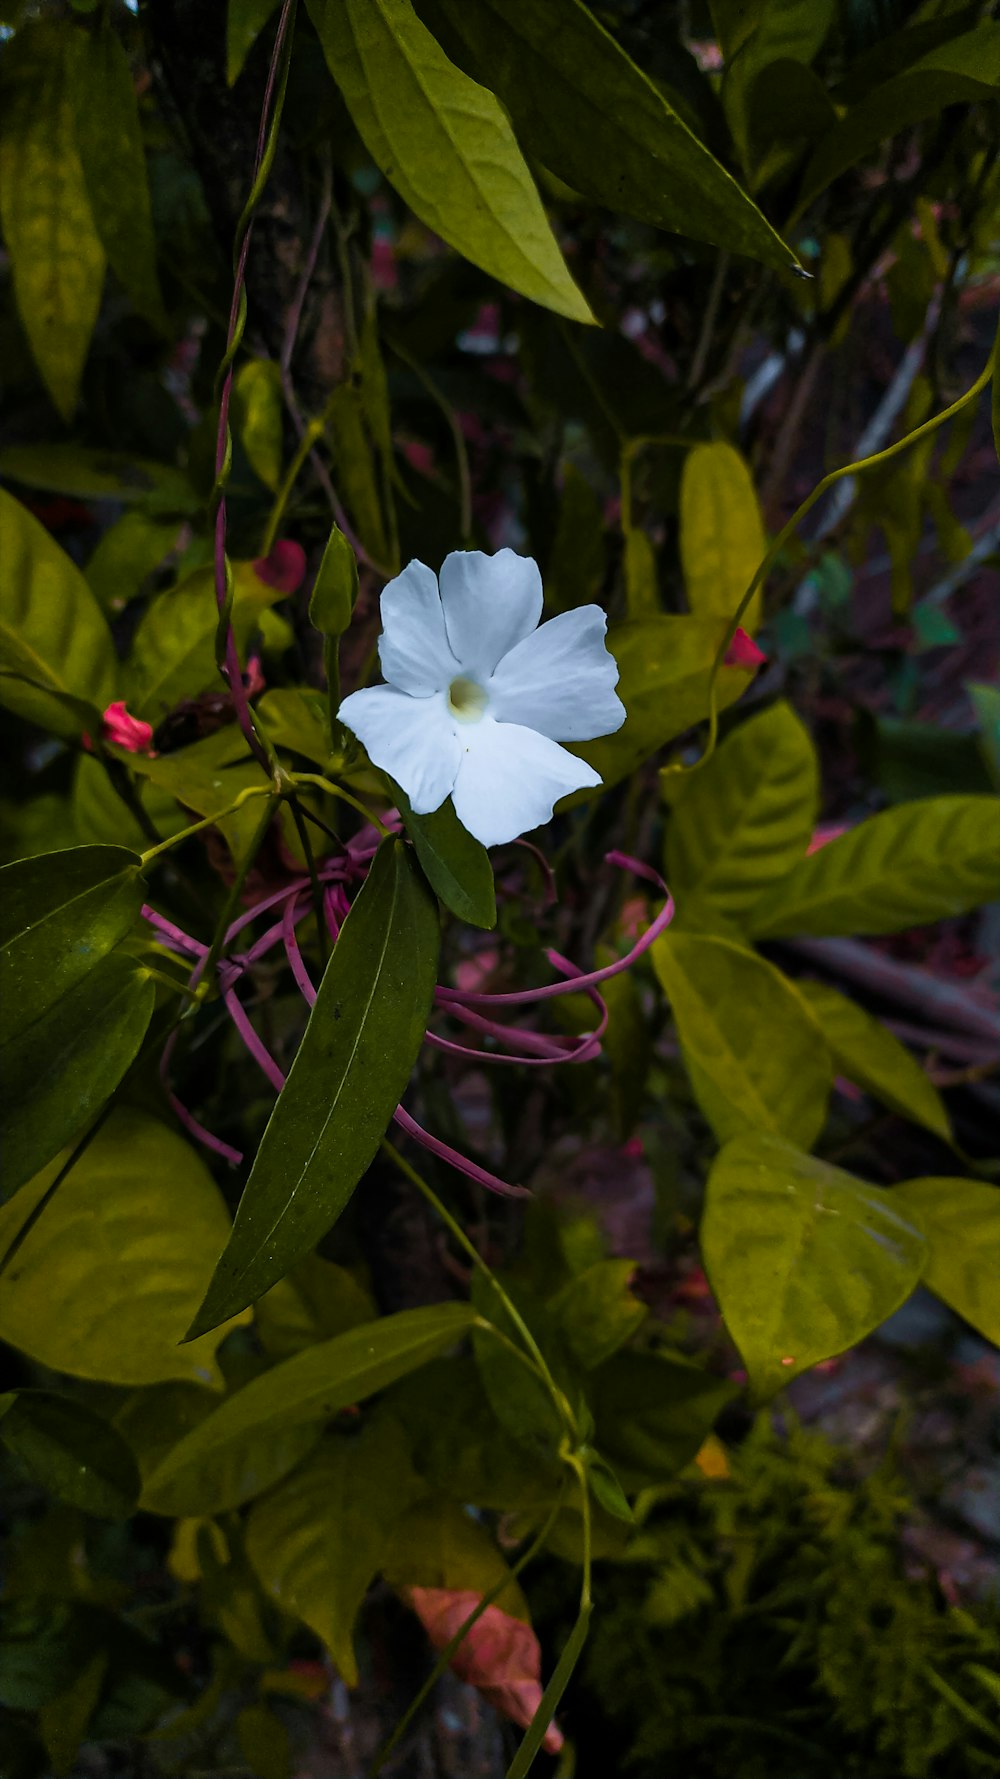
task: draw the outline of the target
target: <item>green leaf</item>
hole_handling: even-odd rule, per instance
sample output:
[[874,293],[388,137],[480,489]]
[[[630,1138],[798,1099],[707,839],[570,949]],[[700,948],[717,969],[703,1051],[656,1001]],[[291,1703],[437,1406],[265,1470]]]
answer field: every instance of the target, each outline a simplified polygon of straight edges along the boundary
[[[1000,688],[983,682],[966,682],[965,689],[975,711],[980,731],[979,740],[981,751],[992,780],[1000,792]],[[998,403],[998,435],[1000,435],[1000,399],[996,393],[1000,387],[1000,377],[995,377],[993,382],[994,396]],[[998,456],[1000,456],[1000,442],[998,442]]]
[[267,1127],[238,1210],[231,1237],[191,1331],[192,1338],[257,1299],[313,1247],[337,1219],[371,1161],[405,1087],[425,1033],[437,969],[440,932],[436,907],[407,849],[396,840],[384,842],[342,928],[289,1076]]
[[652,953],[655,970],[671,1003],[683,1057],[698,1103],[720,1143],[749,1130],[768,1131],[809,1147],[818,1135],[825,1120],[832,1075],[830,1051],[791,983],[770,963],[722,937],[671,931],[655,942]]
[[[0,557],[4,568],[0,583],[0,702],[25,719],[73,740],[79,737],[85,707],[97,729],[101,712],[115,695],[117,665],[112,639],[102,612],[79,570],[32,515],[6,491],[0,489]],[[78,701],[78,706],[67,705],[66,699]]]
[[219,1399],[215,1393],[193,1384],[173,1382],[136,1391],[116,1416],[116,1423],[136,1453],[143,1481],[140,1509],[172,1517],[218,1515],[232,1511],[267,1490],[298,1465],[319,1440],[322,1429],[318,1421],[282,1428],[262,1440],[251,1435],[230,1445],[182,1471],[167,1487],[150,1491],[150,1481],[174,1447],[213,1411]]
[[1000,77],[1000,40],[993,20],[984,20],[972,30],[930,51],[893,79],[882,82],[856,104],[818,143],[803,173],[796,213],[804,211],[835,179],[898,133],[942,112],[948,105],[981,101],[994,97]]
[[243,364],[235,377],[233,387],[233,418],[234,426],[252,469],[267,489],[276,494],[281,479],[283,449],[283,408],[280,367],[274,360],[254,358]]
[[819,800],[818,761],[808,732],[787,702],[781,701],[741,723],[700,770],[680,782],[681,794],[669,822],[666,851],[666,878],[685,926],[740,927],[771,885],[782,880],[803,856],[817,819]]
[[[361,390],[354,382],[339,384],[332,392],[325,411],[338,479],[346,506],[360,541],[377,563],[387,564],[386,573],[395,573],[399,565],[390,561],[390,548],[382,502],[374,445],[367,426],[367,406]],[[364,4],[376,5],[379,0],[363,0]]]
[[693,1460],[726,1403],[737,1394],[729,1380],[715,1376],[676,1354],[645,1352],[618,1353],[591,1375],[591,1396],[596,1424],[595,1443],[630,1488],[675,1475]]
[[256,705],[256,709],[276,745],[287,748],[323,768],[330,759],[331,743],[326,720],[326,702],[322,694],[309,687],[282,687],[266,692]]
[[635,527],[628,527],[624,540],[624,571],[626,598],[626,608],[630,618],[642,619],[658,612],[660,603],[658,590],[656,558],[652,543],[644,531]]
[[485,1393],[479,1368],[473,1358],[465,1355],[435,1359],[395,1387],[387,1401],[406,1427],[417,1468],[435,1498],[502,1510],[544,1508],[555,1500],[559,1490],[560,1468],[555,1453],[548,1463],[539,1462],[537,1453],[516,1442],[501,1425]]
[[105,1104],[138,1054],[153,1011],[156,988],[146,969],[131,956],[118,954],[105,958],[65,996],[9,1042],[0,1046],[0,1140],[5,1158],[0,1198],[5,1201],[76,1137]]
[[19,314],[39,372],[59,413],[68,421],[76,408],[83,369],[100,306],[106,257],[95,227],[76,139],[76,84],[79,68],[79,34],[54,18],[26,24],[4,47],[2,90],[0,102],[0,210]]
[[[756,494],[748,466],[740,453],[731,445],[721,441],[698,444],[685,456],[680,499],[680,553],[689,608],[696,617],[731,620],[765,555],[766,539]],[[762,594],[758,590],[740,622],[750,634],[760,623]]]
[[87,562],[85,577],[102,610],[113,615],[120,613],[132,598],[144,591],[145,583],[175,547],[179,530],[178,520],[154,518],[141,510],[126,513],[105,532]]
[[140,1482],[136,1461],[125,1439],[112,1425],[79,1402],[52,1390],[18,1390],[8,1411],[0,1419],[0,1439],[41,1485],[58,1499],[95,1516],[110,1519],[125,1519],[133,1512],[138,1499]]
[[589,1370],[605,1361],[637,1331],[648,1315],[648,1307],[633,1295],[628,1287],[635,1272],[635,1262],[625,1259],[610,1259],[598,1262],[573,1278],[550,1300],[548,1308],[563,1336],[572,1357],[579,1366]]
[[[565,1430],[563,1421],[546,1382],[516,1354],[525,1352],[523,1337],[491,1282],[477,1270],[472,1275],[472,1298],[483,1319],[472,1340],[481,1385],[497,1419],[506,1432],[544,1461],[556,1457]],[[556,1384],[571,1401],[581,1394],[567,1360],[566,1348],[548,1308],[532,1291],[506,1278],[503,1286],[543,1353]],[[484,1323],[504,1337],[501,1341]]]
[[88,501],[113,501],[124,504],[141,504],[150,512],[163,511],[180,515],[198,510],[202,502],[186,475],[175,468],[123,452],[89,449],[73,444],[48,444],[42,445],[9,445],[0,450],[0,474],[22,484]]
[[179,1441],[147,1481],[142,1502],[154,1511],[174,1511],[158,1504],[171,1500],[190,1477],[195,1483],[203,1466],[247,1450],[249,1444],[266,1445],[289,1429],[319,1423],[395,1382],[459,1341],[478,1319],[470,1305],[450,1302],[388,1316],[311,1347],[254,1378]]
[[250,49],[270,17],[277,9],[280,0],[227,0],[227,81],[231,87],[239,77]]
[[116,846],[89,846],[40,855],[0,869],[0,1042],[7,1045],[86,978],[129,932],[140,913],[144,892],[138,855]]
[[333,1435],[285,1482],[253,1505],[246,1527],[246,1552],[264,1588],[285,1612],[304,1621],[326,1645],[344,1683],[354,1687],[359,1679],[353,1641],[354,1623],[365,1594],[380,1569],[397,1521],[419,1488],[401,1426],[389,1417],[379,1414],[355,1436]]
[[900,1307],[918,1282],[928,1251],[919,1223],[898,1207],[897,1192],[881,1190],[774,1137],[760,1134],[738,1137],[725,1146],[711,1170],[701,1228],[701,1247],[706,1270],[727,1326],[745,1362],[756,1397],[764,1400],[807,1368],[856,1344]]
[[549,612],[558,613],[595,600],[599,595],[605,572],[607,551],[601,503],[594,489],[573,463],[569,462],[564,467],[562,492],[555,534],[544,577],[545,602]]
[[813,1014],[833,1057],[836,1071],[900,1115],[924,1126],[949,1143],[953,1142],[950,1120],[941,1096],[915,1058],[881,1022],[831,987],[814,981],[804,981],[795,985]]
[[757,938],[791,934],[849,936],[889,933],[959,915],[995,898],[1000,891],[1000,800],[986,795],[953,795],[911,801],[870,817],[801,861],[787,876],[781,888],[761,902],[751,915],[750,928]]
[[125,51],[106,19],[100,29],[81,35],[75,74],[76,136],[93,221],[111,268],[137,309],[161,333],[170,334],[157,272],[157,246],[153,228],[144,148],[135,87]]
[[[627,711],[627,721],[615,735],[570,748],[600,772],[605,787],[618,782],[669,741],[709,715],[709,678],[714,660],[726,632],[724,623],[675,614],[612,623],[606,642],[621,671],[617,691]],[[717,680],[718,708],[724,709],[743,693],[753,676],[741,669],[721,667]]]
[[56,1779],[71,1775],[76,1764],[79,1748],[106,1682],[110,1653],[104,1648],[99,1649],[86,1661],[69,1686],[42,1706],[39,1713],[39,1728],[42,1733]]
[[431,887],[444,905],[459,918],[481,929],[490,930],[495,927],[497,918],[493,870],[487,851],[459,821],[450,798],[430,815],[415,815],[401,787],[393,785],[393,790],[398,809],[416,852],[419,863]]
[[[178,585],[155,596],[138,625],[126,669],[126,698],[131,714],[156,724],[172,707],[219,681],[214,652],[218,617],[215,599],[213,570],[198,569]],[[264,611],[286,595],[258,578],[251,562],[233,562],[234,594],[231,621],[241,657]]]
[[273,1359],[285,1358],[322,1339],[330,1338],[364,1322],[371,1322],[377,1313],[373,1299],[350,1271],[316,1255],[310,1255],[260,1299],[255,1309],[255,1329],[262,1346]]
[[[7,1268],[0,1300],[0,1337],[42,1364],[71,1375],[115,1384],[145,1384],[174,1378],[219,1383],[213,1354],[224,1332],[217,1331],[193,1347],[178,1344],[208,1279],[212,1258],[229,1224],[224,1202],[200,1156],[168,1126],[132,1108],[118,1107],[68,1172]],[[0,1211],[0,1253],[5,1253],[54,1180],[63,1161],[60,1156]]]
[[506,115],[494,96],[450,63],[407,0],[310,0],[309,8],[332,75],[342,91],[354,123],[377,165],[423,222],[481,269],[521,294],[575,321],[593,322],[592,312],[569,274]]
[[310,597],[309,616],[312,623],[324,636],[324,661],[327,680],[330,722],[335,719],[340,702],[339,657],[339,639],[350,625],[358,592],[358,567],[356,555],[343,533],[335,524],[331,531]]
[[572,187],[600,203],[676,234],[690,236],[783,268],[795,263],[794,256],[754,203],[672,108],[660,88],[630,58],[582,0],[548,0],[544,6],[523,5],[520,0],[483,0],[474,8],[458,0],[417,0],[418,8],[454,60],[497,93],[529,151]]
[[993,1344],[1000,1346],[1000,1297],[997,1258],[1000,1253],[1000,1191],[993,1185],[967,1179],[929,1177],[908,1181],[892,1189],[891,1198],[924,1229],[929,1245],[929,1254],[922,1282]]
[[528,1607],[520,1586],[487,1529],[453,1501],[437,1498],[414,1503],[397,1524],[383,1564],[386,1580],[395,1588],[423,1587],[468,1592],[483,1596],[506,1577],[507,1583],[495,1602],[501,1610],[526,1623],[531,1622]]

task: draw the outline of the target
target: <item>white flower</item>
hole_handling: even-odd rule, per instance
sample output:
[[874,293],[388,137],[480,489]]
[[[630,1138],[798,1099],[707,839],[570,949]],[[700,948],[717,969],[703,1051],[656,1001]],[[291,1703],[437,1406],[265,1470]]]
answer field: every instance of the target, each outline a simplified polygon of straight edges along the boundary
[[460,821],[486,847],[508,841],[548,820],[559,797],[602,783],[600,775],[557,743],[592,739],[620,729],[627,713],[614,690],[619,668],[605,645],[606,618],[598,606],[588,605],[556,616],[539,627],[544,597],[537,563],[506,548],[491,556],[475,551],[451,553],[444,561],[439,578],[415,560],[382,591],[379,655],[387,684],[355,692],[340,705],[339,719],[362,741],[371,760],[401,785],[417,815],[433,812],[451,795]]

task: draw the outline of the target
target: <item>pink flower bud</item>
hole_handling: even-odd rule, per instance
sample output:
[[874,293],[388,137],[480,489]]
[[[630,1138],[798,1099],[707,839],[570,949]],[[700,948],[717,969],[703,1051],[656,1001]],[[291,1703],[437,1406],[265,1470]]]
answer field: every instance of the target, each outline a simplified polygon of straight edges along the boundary
[[151,754],[153,731],[149,723],[134,717],[129,713],[124,700],[110,703],[102,715],[102,739],[131,752]]
[[253,564],[254,571],[261,581],[287,595],[295,592],[301,584],[305,574],[306,564],[305,553],[301,545],[291,539],[280,539],[275,543],[268,556],[256,559]]
[[767,657],[757,646],[749,635],[742,627],[738,627],[726,651],[724,658],[724,666],[738,667],[748,671],[754,671],[767,661]]

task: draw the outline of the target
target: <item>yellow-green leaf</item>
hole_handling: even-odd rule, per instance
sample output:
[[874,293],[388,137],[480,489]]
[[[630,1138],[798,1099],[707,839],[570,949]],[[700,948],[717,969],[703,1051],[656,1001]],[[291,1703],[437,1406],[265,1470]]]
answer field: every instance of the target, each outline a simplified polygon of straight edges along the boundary
[[106,19],[101,28],[81,35],[74,81],[76,105],[76,135],[92,217],[112,270],[138,310],[162,333],[170,332],[157,273],[157,250],[152,218],[145,155],[135,87],[125,51]]
[[341,88],[355,124],[374,160],[421,220],[473,263],[519,293],[578,322],[594,321],[589,306],[571,278],[506,115],[493,94],[452,64],[406,0],[310,0],[309,8],[333,78]]
[[1000,1346],[1000,1192],[995,1185],[963,1178],[927,1178],[908,1181],[892,1189],[892,1200],[920,1223],[927,1237],[930,1251],[923,1275],[925,1285],[996,1346]]
[[280,367],[274,360],[252,358],[242,366],[235,376],[233,390],[233,420],[235,429],[252,468],[263,484],[272,492],[277,492],[282,470],[283,415]]
[[94,223],[76,139],[76,80],[79,72],[78,33],[67,29],[64,20],[47,19],[25,25],[4,48],[2,88],[0,92],[0,209],[18,309],[39,372],[60,414],[68,421],[76,407],[82,373],[101,300],[106,258]]
[[950,1143],[953,1138],[949,1116],[941,1096],[917,1061],[899,1040],[877,1019],[831,987],[813,980],[796,984],[831,1050],[837,1072],[902,1116],[920,1124]]
[[770,1132],[809,1147],[823,1128],[833,1070],[828,1046],[791,984],[771,963],[725,938],[671,930],[653,945],[653,964],[671,1004],[685,1062],[698,1103],[720,1142],[749,1130]]
[[[680,551],[688,602],[692,613],[701,618],[732,618],[765,554],[766,540],[756,494],[746,461],[734,447],[722,441],[697,444],[685,458],[680,496]],[[758,590],[739,622],[751,634],[761,621],[761,595]]]
[[[60,1184],[9,1265],[0,1295],[0,1337],[42,1364],[73,1375],[115,1384],[145,1384],[173,1378],[218,1383],[214,1351],[228,1329],[217,1329],[194,1344],[179,1344],[230,1226],[223,1199],[200,1157],[173,1129],[130,1107],[117,1108]],[[58,1158],[0,1211],[0,1253],[6,1251],[59,1172]]]

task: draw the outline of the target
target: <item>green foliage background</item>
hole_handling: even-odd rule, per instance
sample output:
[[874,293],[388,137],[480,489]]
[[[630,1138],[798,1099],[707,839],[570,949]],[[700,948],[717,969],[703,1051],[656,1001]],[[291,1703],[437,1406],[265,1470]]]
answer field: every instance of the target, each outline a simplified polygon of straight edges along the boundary
[[[568,1739],[559,1771],[841,1773],[947,1779],[991,1770],[999,1743],[995,1613],[903,1568],[899,1530],[917,1510],[885,1453],[876,1465],[802,1428],[786,1404],[924,1290],[987,1349],[998,1344],[995,1005],[945,966],[983,962],[1000,889],[1000,701],[995,623],[976,591],[996,558],[997,349],[1000,27],[990,5],[898,0],[621,1],[277,0],[6,0],[0,11],[0,336],[5,367],[0,463],[0,893],[0,1319],[7,1610],[0,1639],[0,1766],[15,1779],[99,1771],[293,1775],[353,1690],[355,1753],[331,1746],[332,1771],[451,1771],[433,1701],[453,1698],[410,1609],[429,1588],[478,1601],[479,1686],[496,1689],[495,1604],[541,1661],[517,1737],[484,1706],[457,1760],[516,1779],[532,1768],[556,1706]],[[580,750],[603,777],[523,847],[483,851],[446,807],[418,818],[336,719],[341,697],[372,675],[380,588],[409,560],[509,544],[540,562],[548,615],[603,603],[628,721]],[[609,973],[601,1055],[558,1069],[552,1056],[597,1023],[585,989],[546,1001],[563,959]],[[527,994],[498,1010],[524,1063],[459,994]],[[613,971],[665,907],[675,912],[627,972]]]

